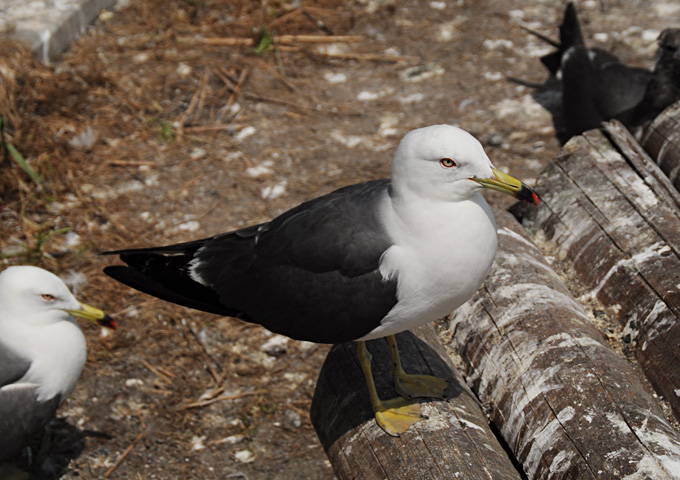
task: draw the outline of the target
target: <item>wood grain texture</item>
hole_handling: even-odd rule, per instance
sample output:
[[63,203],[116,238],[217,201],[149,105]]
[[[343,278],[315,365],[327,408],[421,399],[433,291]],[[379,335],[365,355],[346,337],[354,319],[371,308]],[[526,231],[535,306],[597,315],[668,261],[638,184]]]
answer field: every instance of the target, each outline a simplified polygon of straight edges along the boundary
[[[497,215],[499,231],[499,250],[492,270],[484,285],[469,302],[452,314],[444,324],[439,337],[449,339],[446,343],[454,355],[462,359],[466,378],[476,395],[491,408],[491,417],[530,479],[647,478],[661,479],[680,478],[680,435],[669,423],[652,395],[646,390],[639,374],[627,361],[612,350],[592,323],[583,309],[510,213],[503,212]],[[567,234],[556,228],[552,236]],[[553,217],[543,210],[546,222]],[[575,195],[568,203],[580,202]]]
[[[338,479],[383,479],[426,480],[460,478],[476,480],[517,480],[521,477],[488,426],[488,421],[476,399],[454,368],[432,326],[418,328],[415,333],[405,332],[397,336],[402,361],[408,373],[431,374],[446,378],[450,383],[446,391],[449,400],[420,399],[423,411],[429,418],[413,426],[399,438],[388,436],[375,422],[364,380],[356,355],[356,345],[352,343],[335,345],[329,354],[320,374],[313,401],[311,412],[312,421]],[[373,356],[373,368],[379,393],[384,400],[395,396],[389,371],[390,360],[386,342],[381,338],[367,344]]]
[[676,189],[680,191],[680,102],[677,102],[667,109],[658,116],[646,131],[641,142],[644,148],[668,177]]
[[523,216],[523,224],[532,235],[572,268],[581,291],[597,300],[622,327],[642,369],[658,393],[669,402],[676,416],[680,417],[680,368],[668,368],[680,365],[680,211],[676,192],[658,171],[658,167],[638,148],[626,130],[616,124],[609,124],[604,132],[592,131],[571,140],[538,178],[537,189],[543,201],[541,208],[517,212]]

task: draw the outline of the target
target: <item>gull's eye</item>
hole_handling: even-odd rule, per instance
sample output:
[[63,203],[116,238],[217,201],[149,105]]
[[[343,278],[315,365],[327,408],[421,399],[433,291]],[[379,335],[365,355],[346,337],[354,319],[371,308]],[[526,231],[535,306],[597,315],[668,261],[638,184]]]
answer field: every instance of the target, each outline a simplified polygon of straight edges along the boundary
[[45,301],[47,302],[51,302],[55,300],[55,298],[53,295],[49,294],[41,294],[41,298]]
[[440,161],[440,163],[443,167],[447,168],[451,168],[456,166],[457,165],[455,161],[450,158],[442,158]]

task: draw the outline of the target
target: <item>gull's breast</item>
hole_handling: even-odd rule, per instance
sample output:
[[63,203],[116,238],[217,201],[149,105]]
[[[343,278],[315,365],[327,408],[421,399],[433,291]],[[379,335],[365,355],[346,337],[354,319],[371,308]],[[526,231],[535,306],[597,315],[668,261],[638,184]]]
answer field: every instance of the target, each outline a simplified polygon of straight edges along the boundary
[[469,201],[447,204],[438,209],[428,209],[418,221],[412,223],[409,232],[404,227],[396,239],[395,244],[386,251],[381,260],[381,271],[386,278],[396,277],[398,285],[397,294],[398,302],[378,326],[361,340],[376,338],[400,332],[440,318],[450,313],[468,300],[484,281],[494,260],[497,248],[496,226],[490,209],[480,194]]

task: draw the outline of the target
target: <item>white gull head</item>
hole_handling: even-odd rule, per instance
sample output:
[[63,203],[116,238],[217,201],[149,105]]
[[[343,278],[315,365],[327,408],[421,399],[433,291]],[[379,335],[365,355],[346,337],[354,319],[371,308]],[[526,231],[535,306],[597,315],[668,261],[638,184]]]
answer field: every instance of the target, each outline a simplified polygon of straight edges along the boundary
[[41,268],[30,266],[12,266],[0,273],[0,324],[19,323],[38,326],[52,324],[65,321],[73,323],[73,319],[66,310],[78,310],[82,307],[61,279],[55,275]]
[[448,125],[436,125],[410,131],[402,140],[395,153],[392,165],[392,185],[397,194],[410,192],[426,198],[455,202],[468,199],[484,187],[471,179],[476,178],[490,178],[494,176],[492,164],[479,141],[462,129]]
[[0,273],[0,342],[20,356],[31,362],[31,367],[12,387],[37,387],[38,400],[47,400],[58,394],[63,398],[73,389],[83,369],[86,359],[86,344],[84,335],[72,315],[84,316],[94,321],[89,315],[95,311],[104,316],[102,312],[78,302],[60,278],[41,268],[30,266],[12,266]]

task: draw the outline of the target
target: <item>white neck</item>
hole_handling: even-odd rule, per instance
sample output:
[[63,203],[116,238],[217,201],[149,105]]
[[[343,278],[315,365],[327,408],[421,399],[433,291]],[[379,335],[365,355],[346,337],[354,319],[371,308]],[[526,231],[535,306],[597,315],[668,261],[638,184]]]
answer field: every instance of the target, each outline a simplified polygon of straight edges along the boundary
[[42,324],[37,328],[31,324],[23,323],[13,323],[10,328],[0,322],[0,335],[6,342],[19,347],[18,353],[31,360],[32,364],[29,370],[19,382],[33,383],[38,385],[39,400],[46,400],[60,394],[62,399],[68,395],[75,385],[83,369],[86,359],[86,346],[85,337],[74,319],[69,316],[66,320]]
[[[435,238],[439,237],[444,241],[454,242],[457,238],[461,242],[473,241],[481,233],[469,228],[479,221],[484,226],[491,224],[495,234],[495,221],[491,210],[483,196],[478,192],[471,195],[468,199],[456,201],[428,198],[408,189],[392,190],[391,198],[386,200],[382,206],[383,214],[386,219],[388,231],[406,233],[411,236],[417,236],[421,235],[427,238]],[[461,229],[461,222],[468,223],[465,227]],[[396,243],[400,243],[399,239],[394,239]]]
[[382,217],[394,243],[382,256],[380,266],[382,277],[397,280],[397,294],[398,302],[377,328],[361,339],[366,340],[396,333],[439,318],[451,312],[471,297],[486,277],[495,256],[497,245],[496,226],[489,206],[480,194],[476,193],[467,200],[456,202],[426,200],[415,194],[412,198],[386,199],[382,206]]

